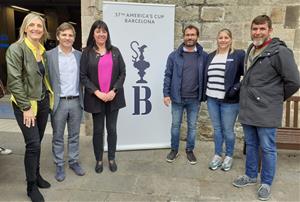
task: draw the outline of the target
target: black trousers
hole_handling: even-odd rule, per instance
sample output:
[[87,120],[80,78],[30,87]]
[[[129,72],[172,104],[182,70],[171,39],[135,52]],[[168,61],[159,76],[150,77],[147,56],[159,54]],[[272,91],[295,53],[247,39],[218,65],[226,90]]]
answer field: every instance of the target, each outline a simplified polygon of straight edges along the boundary
[[38,102],[38,110],[35,122],[35,126],[28,128],[23,122],[23,113],[14,103],[13,105],[14,113],[18,124],[22,132],[26,146],[25,152],[24,163],[25,165],[26,179],[28,182],[36,180],[37,175],[39,171],[40,159],[41,146],[41,142],[43,138],[48,118],[49,112],[49,97],[47,94],[44,99]]
[[94,153],[96,161],[102,161],[104,148],[104,122],[106,121],[107,138],[108,150],[108,159],[110,160],[114,160],[115,158],[116,147],[117,139],[117,123],[118,111],[120,110],[115,110],[111,111],[110,108],[109,104],[107,104],[104,112],[98,113],[94,113],[92,114],[93,118],[93,141]]

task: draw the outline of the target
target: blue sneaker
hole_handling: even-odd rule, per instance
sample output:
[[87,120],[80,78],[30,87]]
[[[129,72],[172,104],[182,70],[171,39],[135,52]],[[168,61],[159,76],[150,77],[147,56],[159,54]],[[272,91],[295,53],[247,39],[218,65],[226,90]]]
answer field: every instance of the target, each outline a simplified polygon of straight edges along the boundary
[[64,180],[65,179],[65,175],[64,166],[56,166],[56,172],[55,179],[60,182]]
[[72,169],[76,175],[81,176],[85,175],[85,171],[82,169],[78,163],[79,162],[75,162],[75,163],[69,165],[70,169]]

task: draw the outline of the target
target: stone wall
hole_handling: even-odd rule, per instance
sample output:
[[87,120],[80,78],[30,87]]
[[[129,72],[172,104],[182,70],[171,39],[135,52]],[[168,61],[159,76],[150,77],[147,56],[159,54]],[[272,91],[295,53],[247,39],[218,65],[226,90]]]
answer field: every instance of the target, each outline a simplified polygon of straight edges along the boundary
[[[286,42],[289,47],[293,50],[297,64],[300,66],[300,1],[298,0],[220,0],[114,0],[117,2],[155,3],[166,4],[176,4],[175,27],[175,49],[182,41],[182,29],[188,24],[193,24],[200,28],[200,42],[208,53],[216,48],[216,33],[222,28],[229,28],[233,34],[233,45],[235,48],[246,49],[250,42],[250,24],[252,19],[258,15],[265,14],[271,16],[273,23],[273,36],[279,37]],[[85,44],[91,24],[97,19],[102,18],[102,0],[81,0],[82,29],[82,42]],[[200,115],[199,129],[202,139],[210,139],[212,133],[207,111],[206,104],[202,104]],[[87,134],[91,134],[91,119],[89,115],[86,115],[86,124]],[[242,131],[238,123],[236,128],[239,138],[242,134]],[[182,130],[186,131],[186,125]]]

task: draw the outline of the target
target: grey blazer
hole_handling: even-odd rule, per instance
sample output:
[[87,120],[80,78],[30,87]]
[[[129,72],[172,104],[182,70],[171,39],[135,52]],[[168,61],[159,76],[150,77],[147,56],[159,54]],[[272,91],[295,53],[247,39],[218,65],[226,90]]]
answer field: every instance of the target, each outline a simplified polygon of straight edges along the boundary
[[[58,66],[59,66],[58,59],[58,47],[55,48],[50,50],[46,52],[48,66],[49,72],[49,77],[53,92],[54,92],[54,106],[52,112],[52,114],[54,114],[58,106],[60,99],[61,88],[60,83],[59,69]],[[77,50],[75,50],[74,53],[76,59],[78,71],[79,75],[80,73],[80,66],[81,52]],[[83,85],[79,84],[80,88],[79,90],[80,104],[83,109],[83,93],[82,86]]]

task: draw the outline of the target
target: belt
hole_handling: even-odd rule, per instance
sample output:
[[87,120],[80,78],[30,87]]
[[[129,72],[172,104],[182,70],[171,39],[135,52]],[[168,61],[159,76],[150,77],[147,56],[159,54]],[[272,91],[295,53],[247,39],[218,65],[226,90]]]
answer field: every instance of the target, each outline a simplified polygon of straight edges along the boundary
[[63,97],[60,97],[60,99],[64,99],[68,100],[75,99],[79,98],[79,96],[67,96]]

